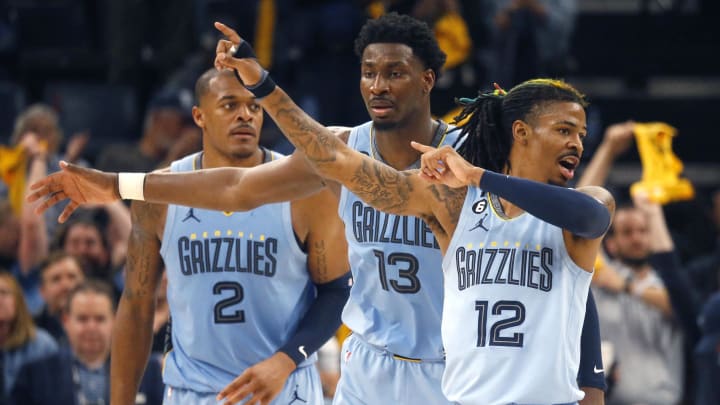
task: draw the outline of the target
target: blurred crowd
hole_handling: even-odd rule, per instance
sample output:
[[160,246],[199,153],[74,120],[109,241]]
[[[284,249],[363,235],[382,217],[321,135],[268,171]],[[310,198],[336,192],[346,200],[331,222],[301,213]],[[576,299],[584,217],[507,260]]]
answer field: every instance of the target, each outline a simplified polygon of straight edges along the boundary
[[[561,77],[573,71],[571,43],[578,11],[577,0],[265,0],[243,1],[214,0],[140,1],[84,0],[10,1],[0,1],[0,105],[0,177],[0,403],[26,404],[32,392],[47,391],[47,403],[73,403],[76,391],[90,404],[102,404],[108,389],[110,340],[115,307],[121,291],[131,217],[124,203],[80,209],[64,224],[57,223],[62,204],[39,217],[24,199],[32,183],[57,170],[60,159],[107,171],[151,171],[201,148],[201,135],[191,116],[194,80],[212,64],[217,36],[211,22],[223,21],[252,43],[262,63],[305,111],[327,125],[355,125],[368,120],[357,86],[358,67],[352,43],[364,20],[391,11],[410,14],[432,26],[448,59],[433,95],[433,114],[452,117],[453,97],[470,94],[494,81],[508,88],[531,77]],[[624,405],[718,404],[720,395],[720,184],[702,184],[691,201],[660,205],[645,198],[631,197],[627,187],[607,181],[617,159],[633,159],[634,122],[605,123],[589,116],[590,135],[578,184],[608,186],[619,204],[592,282],[600,317],[604,365],[609,387],[606,403]],[[163,287],[159,288],[154,325],[153,356],[136,401],[156,405],[162,402],[161,362],[169,314]],[[321,369],[326,392],[331,399],[339,369],[338,340],[334,340],[321,350]],[[287,154],[292,148],[275,128],[264,128],[262,143]]]

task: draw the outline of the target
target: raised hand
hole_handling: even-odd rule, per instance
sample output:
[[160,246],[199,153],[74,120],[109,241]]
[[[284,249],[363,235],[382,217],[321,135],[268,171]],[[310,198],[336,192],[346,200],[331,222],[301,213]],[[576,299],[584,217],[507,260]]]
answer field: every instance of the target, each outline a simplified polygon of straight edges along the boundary
[[617,123],[610,126],[605,130],[603,142],[608,146],[613,156],[616,157],[628,150],[634,139],[634,129],[635,123],[632,121],[625,121],[627,122]]
[[236,58],[234,54],[244,40],[239,36],[235,30],[219,22],[215,22],[214,25],[227,39],[220,39],[217,44],[216,49],[216,57],[214,63],[215,68],[219,70],[224,69],[235,69],[245,85],[249,86],[258,83],[262,79],[263,68],[254,57]]
[[246,398],[249,398],[246,404],[255,404],[259,402],[263,405],[269,404],[282,390],[289,376],[295,368],[293,361],[284,353],[279,352],[264,361],[258,363],[247,369],[220,392],[217,397],[218,400],[225,400],[224,405],[234,404],[239,402]]
[[79,206],[85,204],[103,204],[112,202],[121,199],[117,187],[117,174],[84,168],[62,161],[60,165],[61,171],[52,174],[31,185],[30,189],[32,193],[27,197],[27,202],[44,201],[36,207],[35,212],[40,215],[50,207],[66,199],[71,200],[57,220],[63,224]]
[[459,155],[455,149],[447,145],[440,148],[436,148],[418,143],[413,141],[410,146],[424,154],[421,157],[421,169],[420,173],[421,177],[433,183],[446,185],[453,188],[464,187],[470,185],[477,186],[480,178],[484,170],[472,165]]

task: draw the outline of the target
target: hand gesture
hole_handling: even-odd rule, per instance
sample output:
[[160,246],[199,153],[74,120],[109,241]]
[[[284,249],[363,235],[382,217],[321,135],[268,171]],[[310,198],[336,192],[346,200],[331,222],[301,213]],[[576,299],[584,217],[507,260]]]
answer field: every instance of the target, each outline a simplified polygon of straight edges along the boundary
[[120,196],[117,190],[117,174],[84,168],[62,161],[60,161],[60,171],[48,176],[33,184],[29,187],[33,191],[27,198],[28,203],[43,199],[41,204],[36,207],[35,212],[40,215],[50,207],[66,199],[71,200],[57,220],[63,224],[75,210],[82,204],[98,203],[103,204],[119,200]]
[[237,403],[248,397],[247,405],[253,405],[259,402],[260,404],[265,405],[269,404],[282,390],[289,376],[296,367],[293,361],[285,353],[279,352],[269,358],[247,369],[220,392],[217,397],[218,400],[225,400],[224,404],[228,405]]
[[633,141],[634,137],[634,127],[635,123],[632,121],[625,121],[627,122],[617,123],[612,125],[607,128],[604,135],[603,143],[609,146],[613,156],[617,156],[625,152],[629,148]]
[[424,154],[421,157],[421,177],[435,184],[444,184],[450,187],[455,188],[463,187],[471,184],[476,185],[483,170],[472,165],[459,155],[456,150],[447,145],[440,148],[436,148],[418,143],[413,141],[410,146]]
[[235,69],[243,83],[248,86],[259,83],[262,77],[263,69],[255,58],[235,58],[234,54],[240,45],[244,40],[239,36],[235,30],[219,22],[215,22],[214,26],[228,39],[220,39],[216,47],[216,57],[214,63],[215,68],[219,70],[226,69]]

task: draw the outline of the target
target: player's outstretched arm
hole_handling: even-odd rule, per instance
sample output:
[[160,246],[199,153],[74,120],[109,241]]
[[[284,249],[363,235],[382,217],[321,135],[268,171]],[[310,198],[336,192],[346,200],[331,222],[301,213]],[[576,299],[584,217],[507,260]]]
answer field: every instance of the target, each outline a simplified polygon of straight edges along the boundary
[[[149,202],[164,204],[175,204],[201,208],[229,211],[246,211],[264,204],[294,199],[309,195],[324,187],[324,180],[317,175],[302,155],[298,154],[252,168],[220,168],[178,173],[164,172],[155,172],[148,174],[142,179],[135,178],[142,193],[121,196],[126,199],[143,199]],[[121,199],[118,173],[109,173],[61,162],[61,171],[48,176],[32,185],[28,201],[32,202],[42,200],[36,209],[36,213],[42,213],[50,207],[66,199],[70,201],[58,220],[64,223],[79,205],[95,203],[104,204]]]
[[[336,180],[375,208],[394,214],[419,216],[425,219],[432,216],[431,204],[440,200],[434,197],[432,187],[409,172],[401,172],[349,148],[329,130],[311,118],[294,103],[283,90],[270,84],[267,74],[252,56],[252,51],[248,44],[242,40],[234,30],[220,23],[215,23],[216,28],[226,35],[229,40],[220,40],[216,50],[215,66],[219,69],[228,68],[235,70],[246,87],[258,97],[258,102],[272,118],[290,141],[299,150],[303,152],[321,176]],[[243,55],[233,54],[238,47]]]
[[165,215],[166,207],[142,202],[134,202],[131,209],[133,225],[129,241],[128,255],[125,278],[125,286],[119,304],[113,332],[111,351],[110,392],[112,405],[130,405],[135,403],[136,394],[150,355],[153,330],[152,330],[157,290],[161,277],[160,240],[158,236]]

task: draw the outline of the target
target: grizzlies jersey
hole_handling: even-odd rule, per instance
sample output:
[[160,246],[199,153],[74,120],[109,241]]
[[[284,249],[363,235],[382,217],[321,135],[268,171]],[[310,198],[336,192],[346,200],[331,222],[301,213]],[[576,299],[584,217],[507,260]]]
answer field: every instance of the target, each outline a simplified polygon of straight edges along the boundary
[[[442,359],[444,355],[439,331],[442,312],[442,289],[441,254],[437,243],[429,227],[420,218],[392,215],[376,210],[343,186],[339,206],[339,213],[344,222],[350,262],[354,283],[342,316],[343,321],[351,330],[369,343],[405,357],[428,359]],[[372,124],[368,122],[352,129],[348,141],[348,146],[381,161],[374,146]],[[447,124],[441,123],[433,140],[433,145],[453,145],[460,131],[448,130]]]
[[488,195],[478,188],[469,187],[459,221],[443,261],[444,281],[444,309],[442,321],[442,336],[446,351],[446,368],[442,383],[444,393],[448,399],[462,404],[557,403],[575,402],[584,396],[576,384],[580,354],[580,339],[589,287],[592,275],[577,266],[568,255],[564,242],[562,229],[526,213],[511,219],[504,219],[495,209],[498,203],[492,204]]
[[[273,355],[289,338],[314,299],[315,291],[306,266],[306,255],[299,247],[292,226],[290,202],[265,205],[247,212],[225,212],[169,205],[161,249],[168,277],[167,297],[172,319],[172,349],[166,356],[163,375],[166,385],[202,393],[217,393],[247,368]],[[172,163],[170,171],[177,172],[200,169],[201,156],[199,152]],[[315,360],[314,354],[300,366],[309,364]],[[265,151],[267,157],[274,152]]]

